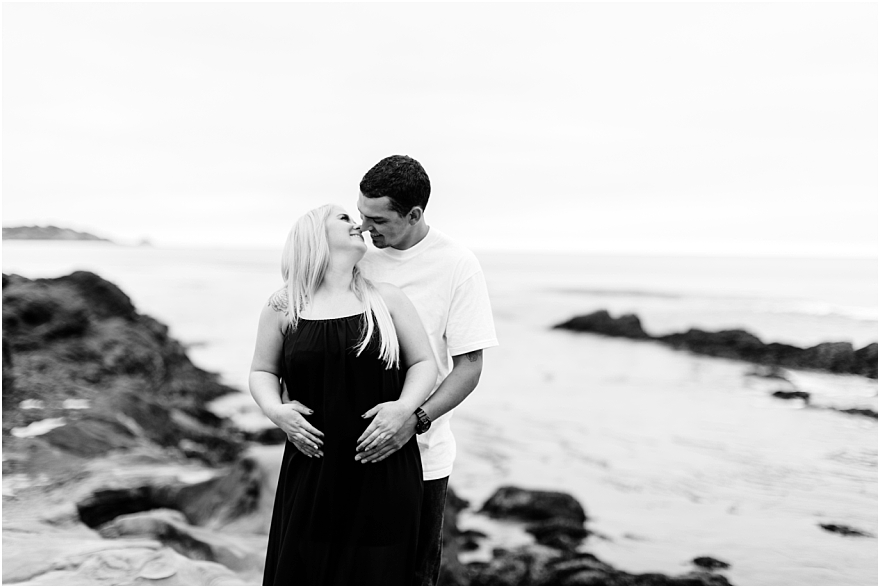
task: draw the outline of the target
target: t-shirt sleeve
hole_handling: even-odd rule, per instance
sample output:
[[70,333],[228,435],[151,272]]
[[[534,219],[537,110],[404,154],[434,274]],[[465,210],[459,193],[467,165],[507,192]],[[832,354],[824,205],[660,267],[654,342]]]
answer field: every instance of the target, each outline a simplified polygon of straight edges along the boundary
[[446,331],[447,347],[450,355],[455,356],[498,345],[486,282],[482,270],[478,271],[456,287],[450,308]]

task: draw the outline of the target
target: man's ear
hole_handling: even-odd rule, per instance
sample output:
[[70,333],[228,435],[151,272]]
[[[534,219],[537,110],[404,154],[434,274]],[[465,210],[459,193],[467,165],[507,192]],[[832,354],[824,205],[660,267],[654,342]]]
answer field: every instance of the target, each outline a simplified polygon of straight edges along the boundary
[[419,207],[415,207],[410,210],[407,216],[407,220],[410,225],[417,224],[422,218],[423,214],[423,210]]

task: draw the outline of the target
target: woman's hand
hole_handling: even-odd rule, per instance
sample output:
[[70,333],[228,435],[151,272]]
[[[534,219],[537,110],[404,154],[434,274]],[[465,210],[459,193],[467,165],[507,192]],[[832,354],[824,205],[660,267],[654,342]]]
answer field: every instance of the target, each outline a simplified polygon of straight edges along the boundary
[[274,423],[285,432],[289,441],[302,453],[309,457],[324,457],[321,450],[323,433],[310,424],[303,415],[310,415],[314,412],[297,401],[291,401],[280,405],[274,405],[266,416]]
[[362,418],[374,418],[358,440],[356,451],[361,452],[369,451],[383,443],[400,430],[410,415],[410,412],[405,404],[398,401],[379,403],[364,414]]

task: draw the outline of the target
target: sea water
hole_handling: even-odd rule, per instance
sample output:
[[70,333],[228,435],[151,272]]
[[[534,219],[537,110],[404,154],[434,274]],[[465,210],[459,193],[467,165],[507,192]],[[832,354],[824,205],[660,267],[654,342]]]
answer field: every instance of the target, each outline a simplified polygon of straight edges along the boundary
[[[787,370],[791,384],[752,376],[750,364],[677,352],[662,345],[554,330],[550,327],[575,315],[606,308],[613,315],[635,312],[651,335],[696,329],[744,328],[765,340],[807,346],[826,341],[848,341],[859,347],[877,340],[877,260],[601,256],[478,252],[488,282],[500,347],[486,351],[480,387],[457,409],[453,424],[459,450],[450,485],[477,508],[500,485],[568,491],[585,505],[592,534],[584,547],[609,563],[631,572],[686,573],[694,556],[709,555],[732,564],[725,574],[736,584],[831,585],[877,585],[877,421],[772,398],[773,390],[794,388],[812,393],[813,405],[877,409],[877,382],[866,378]],[[280,286],[280,251],[131,248],[95,243],[3,242],[3,271],[31,278],[59,276],[78,269],[91,270],[121,286],[140,310],[166,323],[199,366],[220,373],[226,383],[245,391],[259,313],[269,295]],[[491,522],[466,511],[461,524],[489,532],[493,542],[512,545],[529,540],[518,526]],[[845,537],[822,530],[819,523],[850,525],[875,537]]]

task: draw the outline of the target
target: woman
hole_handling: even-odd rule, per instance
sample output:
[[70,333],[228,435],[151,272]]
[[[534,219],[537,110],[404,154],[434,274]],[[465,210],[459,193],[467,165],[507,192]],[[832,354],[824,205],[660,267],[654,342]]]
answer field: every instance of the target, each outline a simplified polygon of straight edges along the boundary
[[[370,284],[355,266],[367,250],[359,228],[340,206],[325,205],[300,217],[289,234],[281,269],[287,286],[273,295],[261,314],[249,382],[252,395],[264,413],[288,435],[274,504],[263,585],[346,584],[412,584],[422,487],[421,461],[415,437],[385,460],[365,463],[355,461],[355,452],[380,444],[422,404],[435,382],[437,371],[426,335],[413,305],[399,289],[388,284]],[[283,403],[279,378],[283,380],[291,398],[300,404]]]

